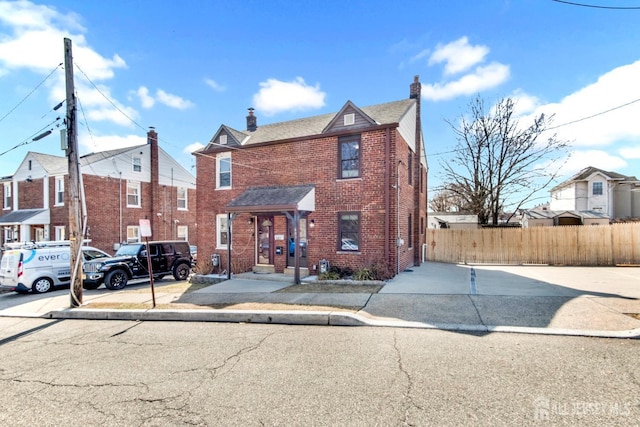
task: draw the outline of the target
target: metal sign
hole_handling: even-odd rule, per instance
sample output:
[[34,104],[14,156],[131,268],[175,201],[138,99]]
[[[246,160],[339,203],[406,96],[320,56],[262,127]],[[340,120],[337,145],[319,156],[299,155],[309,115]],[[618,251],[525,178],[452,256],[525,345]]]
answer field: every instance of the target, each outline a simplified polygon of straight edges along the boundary
[[143,237],[150,237],[152,236],[150,220],[148,219],[140,219],[139,222],[140,232],[140,236]]

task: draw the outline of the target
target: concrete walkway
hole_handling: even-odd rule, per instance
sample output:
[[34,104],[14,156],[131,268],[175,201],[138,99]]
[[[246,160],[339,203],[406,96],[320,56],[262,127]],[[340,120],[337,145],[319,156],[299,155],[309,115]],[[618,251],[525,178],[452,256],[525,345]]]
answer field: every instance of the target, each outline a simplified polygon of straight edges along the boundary
[[[226,308],[218,309],[149,309],[129,310],[121,309],[99,310],[84,307],[71,309],[69,293],[64,291],[41,295],[0,294],[0,316],[23,316],[55,318],[203,321],[337,325],[359,325],[422,328],[432,328],[475,333],[509,332],[574,335],[625,338],[640,337],[640,320],[628,314],[640,312],[640,269],[635,267],[579,267],[458,265],[428,262],[401,273],[385,284],[379,293],[298,293],[276,292],[291,285],[292,278],[281,275],[246,274],[190,293],[163,292],[160,282],[156,287],[157,306],[183,303]],[[128,287],[121,291],[110,291],[103,288],[84,292],[84,302],[151,304],[151,294],[147,283]],[[297,310],[235,310],[232,306],[243,303],[276,303],[292,305]],[[301,306],[319,306],[327,309],[310,311]]]

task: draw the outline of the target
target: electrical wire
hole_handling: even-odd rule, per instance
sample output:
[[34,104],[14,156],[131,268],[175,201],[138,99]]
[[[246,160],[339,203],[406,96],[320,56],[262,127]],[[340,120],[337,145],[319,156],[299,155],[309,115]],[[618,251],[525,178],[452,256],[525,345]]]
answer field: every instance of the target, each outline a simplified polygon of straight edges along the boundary
[[579,122],[593,118],[610,112],[627,106],[635,103],[640,101],[640,98],[634,100],[618,106],[609,109],[589,116],[578,119],[558,125],[551,127],[545,129],[547,130],[551,130]]
[[625,10],[636,10],[640,9],[640,6],[610,6],[596,5],[588,4],[573,2],[562,0],[552,0],[552,1],[569,5],[576,6],[592,8],[604,9]]
[[16,105],[9,111],[3,116],[0,118],[0,122],[1,122],[14,111],[25,101],[41,86],[64,64],[61,63],[56,67],[37,85]]
[[[37,141],[41,139],[45,135],[41,136],[44,130],[48,128],[53,126],[61,117],[57,117],[54,121],[46,125],[39,130],[34,133],[29,137],[22,142],[5,151],[0,153],[0,157],[20,147]],[[51,133],[50,129],[48,133]]]

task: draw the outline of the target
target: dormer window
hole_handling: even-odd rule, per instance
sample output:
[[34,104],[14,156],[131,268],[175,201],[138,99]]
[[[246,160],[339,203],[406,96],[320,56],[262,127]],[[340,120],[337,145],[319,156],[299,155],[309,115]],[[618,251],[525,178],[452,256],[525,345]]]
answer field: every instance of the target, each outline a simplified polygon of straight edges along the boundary
[[219,143],[222,145],[227,145],[228,141],[227,135],[225,134],[221,134],[219,138]]
[[355,124],[355,113],[348,113],[350,114],[346,114],[343,116],[344,122],[344,126],[349,126]]

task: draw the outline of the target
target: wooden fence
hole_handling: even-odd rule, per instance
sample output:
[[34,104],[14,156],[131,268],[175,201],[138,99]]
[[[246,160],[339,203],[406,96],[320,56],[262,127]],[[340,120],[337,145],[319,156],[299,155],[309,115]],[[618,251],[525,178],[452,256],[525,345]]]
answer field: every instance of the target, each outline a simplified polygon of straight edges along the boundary
[[625,223],[619,224],[592,226],[565,226],[522,228],[505,228],[462,230],[440,229],[427,229],[425,255],[427,260],[433,261],[459,263],[534,264],[596,266],[631,265],[640,265],[640,223]]

